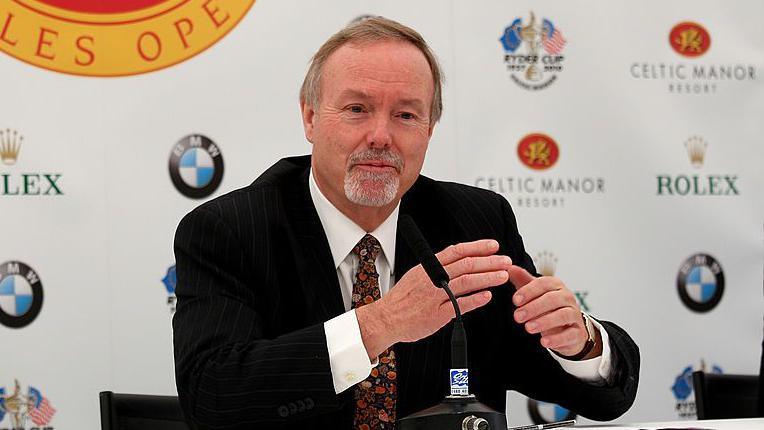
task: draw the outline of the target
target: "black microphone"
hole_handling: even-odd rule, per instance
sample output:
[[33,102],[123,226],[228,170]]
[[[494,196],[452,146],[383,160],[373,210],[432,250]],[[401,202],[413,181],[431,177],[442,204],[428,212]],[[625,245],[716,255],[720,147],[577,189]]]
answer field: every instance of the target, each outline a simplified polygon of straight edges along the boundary
[[435,286],[442,288],[447,288],[450,280],[449,276],[434,254],[431,248],[412,218],[408,215],[403,215],[400,219],[400,228],[403,236],[410,248],[422,265],[425,271]]
[[[451,371],[459,370],[465,380],[468,373],[467,368],[468,358],[466,333],[463,324],[459,305],[449,286],[450,277],[435,255],[425,238],[411,217],[403,214],[400,219],[399,227],[404,238],[416,257],[420,262],[428,276],[434,285],[445,290],[454,308],[456,317],[454,323],[451,341]],[[452,383],[451,395],[469,395],[468,383],[463,383],[454,388]]]
[[459,305],[449,286],[450,279],[447,273],[436,257],[423,235],[410,216],[404,215],[399,218],[400,232],[422,266],[433,284],[445,290],[455,310],[455,317],[451,343],[450,394],[442,403],[398,420],[396,428],[400,430],[446,430],[450,429],[477,430],[500,429],[506,428],[506,416],[479,402],[475,396],[469,393],[467,342]]

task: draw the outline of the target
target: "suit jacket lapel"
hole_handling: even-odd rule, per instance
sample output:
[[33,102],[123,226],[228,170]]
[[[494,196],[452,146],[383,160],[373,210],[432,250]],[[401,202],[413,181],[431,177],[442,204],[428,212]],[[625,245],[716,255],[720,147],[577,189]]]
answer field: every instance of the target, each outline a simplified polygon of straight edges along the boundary
[[294,252],[296,269],[302,282],[307,303],[315,305],[315,312],[322,322],[339,315],[345,311],[338,279],[330,249],[324,230],[310,196],[308,185],[308,170],[307,168],[288,194],[291,199],[287,203],[288,231],[291,231],[291,246]]

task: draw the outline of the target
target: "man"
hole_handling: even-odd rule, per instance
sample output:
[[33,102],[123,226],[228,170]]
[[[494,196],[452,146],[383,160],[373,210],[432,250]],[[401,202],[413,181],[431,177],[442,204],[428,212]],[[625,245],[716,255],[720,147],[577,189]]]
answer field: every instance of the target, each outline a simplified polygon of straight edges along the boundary
[[250,185],[204,204],[185,217],[178,227],[175,244],[178,275],[178,306],[174,320],[177,387],[188,420],[203,428],[392,428],[397,419],[439,402],[447,392],[451,306],[444,292],[434,287],[397,232],[398,216],[408,214],[416,221],[448,273],[462,309],[469,338],[471,389],[485,403],[503,412],[506,389],[517,390],[536,399],[558,403],[592,419],[613,419],[627,410],[635,398],[639,365],[639,350],[626,333],[613,324],[583,316],[572,293],[555,277],[536,277],[507,200],[491,192],[457,184],[437,182],[419,175],[428,143],[441,112],[441,72],[429,48],[416,31],[384,18],[373,18],[347,27],[328,40],[314,56],[300,95],[304,132],[312,147],[312,155],[281,160]]

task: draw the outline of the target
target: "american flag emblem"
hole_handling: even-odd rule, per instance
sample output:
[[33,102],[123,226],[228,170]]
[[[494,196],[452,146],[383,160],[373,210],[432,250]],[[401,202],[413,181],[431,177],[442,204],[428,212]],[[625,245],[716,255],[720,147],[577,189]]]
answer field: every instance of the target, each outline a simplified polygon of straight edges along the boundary
[[28,414],[32,421],[38,426],[43,426],[48,424],[56,412],[56,409],[51,406],[49,400],[42,395],[40,391],[32,387],[29,387],[29,397],[33,406],[30,410]]
[[550,21],[544,18],[542,28],[542,41],[544,49],[551,55],[556,55],[561,52],[567,42],[560,31]]

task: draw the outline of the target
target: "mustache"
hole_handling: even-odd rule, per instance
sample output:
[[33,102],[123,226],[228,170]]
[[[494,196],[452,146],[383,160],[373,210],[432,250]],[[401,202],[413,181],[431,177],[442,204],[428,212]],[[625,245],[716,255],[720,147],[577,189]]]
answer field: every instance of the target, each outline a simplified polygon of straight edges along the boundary
[[401,157],[395,153],[389,150],[374,148],[370,148],[350,156],[348,166],[349,171],[354,165],[361,164],[368,162],[381,162],[387,165],[394,167],[399,174],[403,167],[403,161]]

